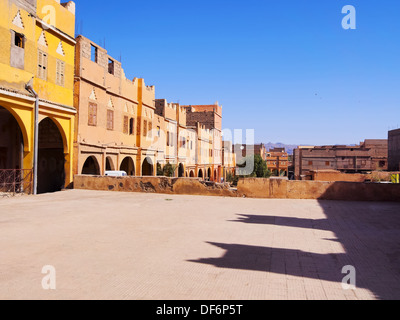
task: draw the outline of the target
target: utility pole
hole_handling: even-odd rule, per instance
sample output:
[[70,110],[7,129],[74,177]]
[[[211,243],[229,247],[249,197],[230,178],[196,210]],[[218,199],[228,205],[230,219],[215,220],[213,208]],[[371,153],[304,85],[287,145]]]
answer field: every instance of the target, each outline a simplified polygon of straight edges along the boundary
[[26,86],[26,90],[30,91],[35,97],[35,101],[34,120],[34,149],[33,170],[33,194],[37,196],[38,169],[38,143],[39,125],[38,127],[39,119],[39,97],[38,95],[33,88],[32,83],[32,79]]

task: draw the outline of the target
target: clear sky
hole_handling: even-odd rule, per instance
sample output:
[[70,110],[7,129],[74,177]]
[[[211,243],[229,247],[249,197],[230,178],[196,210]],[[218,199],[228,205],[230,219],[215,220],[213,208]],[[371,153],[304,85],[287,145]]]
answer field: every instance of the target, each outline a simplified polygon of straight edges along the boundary
[[[148,85],[156,85],[156,97],[183,104],[212,104],[216,101],[223,105],[223,128],[240,129],[255,129],[256,142],[280,142],[298,144],[355,144],[367,138],[387,138],[387,131],[400,125],[400,0],[259,0],[214,0],[90,1],[76,0],[77,8],[76,33],[84,35],[100,45],[104,44],[110,55],[117,59],[121,56],[127,78],[143,77]],[[356,30],[343,30],[342,25],[342,8],[345,4],[356,7]]]

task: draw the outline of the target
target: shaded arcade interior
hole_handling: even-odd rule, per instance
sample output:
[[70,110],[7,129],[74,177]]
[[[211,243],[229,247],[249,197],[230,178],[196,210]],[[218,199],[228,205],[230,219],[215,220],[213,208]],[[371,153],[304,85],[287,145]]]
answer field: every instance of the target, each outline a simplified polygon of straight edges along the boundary
[[4,108],[0,106],[0,170],[11,169],[23,169],[23,140],[21,131],[18,123],[14,117],[9,111]]

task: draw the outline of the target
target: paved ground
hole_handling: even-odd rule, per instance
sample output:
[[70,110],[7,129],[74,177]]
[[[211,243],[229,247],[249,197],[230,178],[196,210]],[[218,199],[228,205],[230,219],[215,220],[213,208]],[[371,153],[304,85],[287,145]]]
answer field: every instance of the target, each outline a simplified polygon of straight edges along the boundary
[[[7,299],[262,299],[400,299],[400,204],[388,203],[363,203],[298,200],[270,200],[159,195],[70,190],[60,193],[0,200],[0,299]],[[342,290],[341,281],[344,276],[341,272],[344,265],[353,265],[356,269],[357,290]],[[56,290],[43,290],[41,269],[46,265],[53,265],[56,271]]]

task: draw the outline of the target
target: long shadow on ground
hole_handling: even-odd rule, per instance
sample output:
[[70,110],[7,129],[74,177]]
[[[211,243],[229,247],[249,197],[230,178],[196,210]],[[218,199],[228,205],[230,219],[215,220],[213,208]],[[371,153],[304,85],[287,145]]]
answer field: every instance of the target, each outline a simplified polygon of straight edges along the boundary
[[337,254],[317,254],[298,250],[209,242],[210,244],[225,250],[225,254],[218,258],[203,258],[190,261],[194,262],[213,265],[220,268],[226,268],[285,274],[341,283],[344,276],[342,268],[348,265],[354,266],[356,270],[356,287],[368,289],[379,299],[400,299],[400,203],[350,202],[320,201],[319,203],[327,218],[314,220],[285,217],[249,215],[240,214],[235,223],[274,225],[323,230],[329,230],[335,233],[337,239],[345,249],[345,253]]

